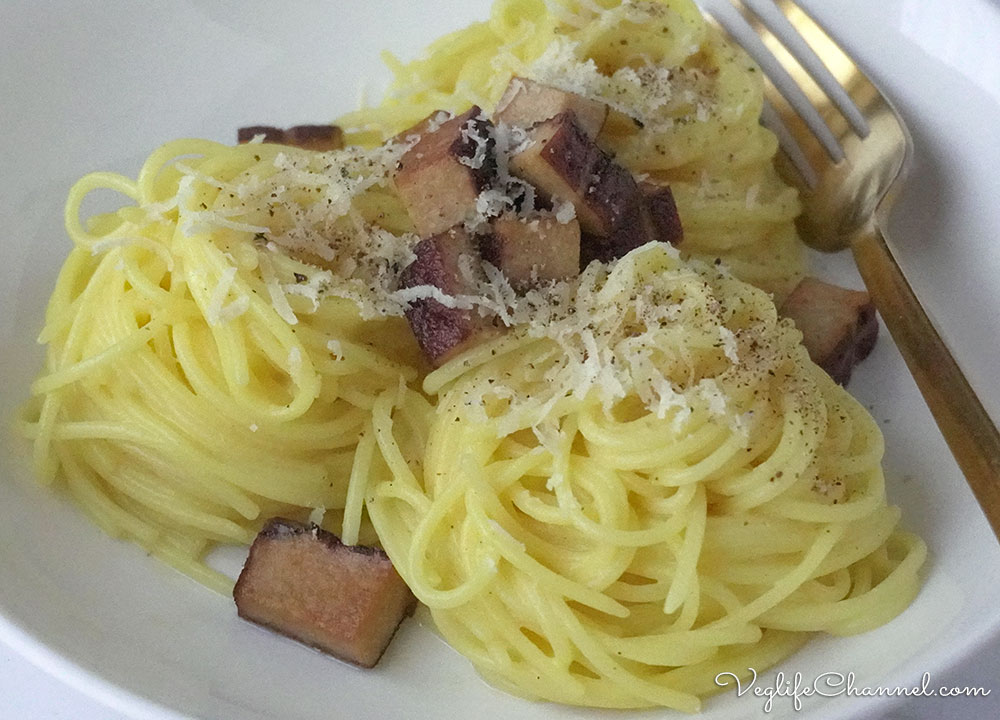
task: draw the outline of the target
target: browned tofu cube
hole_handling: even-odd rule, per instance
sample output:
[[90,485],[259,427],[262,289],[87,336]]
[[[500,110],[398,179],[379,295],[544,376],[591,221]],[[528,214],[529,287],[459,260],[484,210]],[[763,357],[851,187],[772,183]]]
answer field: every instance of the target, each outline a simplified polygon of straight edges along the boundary
[[501,270],[516,290],[524,290],[541,282],[566,279],[579,274],[581,234],[579,224],[575,218],[563,223],[554,215],[549,213],[530,218],[522,218],[513,213],[505,213],[491,223],[491,233],[481,238],[480,247],[483,258]]
[[640,182],[639,186],[645,201],[646,206],[652,227],[652,233],[655,240],[679,246],[683,239],[683,230],[677,207],[670,187],[649,182]]
[[[480,256],[471,236],[460,225],[447,231],[424,239],[415,248],[416,259],[400,274],[400,288],[434,287],[447,296],[472,295],[477,293],[476,283],[483,279]],[[438,366],[474,343],[479,342],[483,334],[490,331],[492,324],[482,317],[476,309],[450,307],[431,297],[412,300],[406,314],[410,326],[422,350],[432,365]]]
[[607,218],[602,215],[600,205],[592,208],[594,198],[587,198],[595,170],[602,162],[602,152],[583,132],[575,122],[571,114],[565,113],[533,127],[528,133],[530,144],[510,159],[510,172],[534,185],[547,201],[556,198],[572,202],[576,210],[583,232],[605,235],[609,232]]
[[413,129],[421,139],[402,156],[395,180],[396,187],[418,234],[425,237],[441,233],[473,216],[475,212],[477,196],[492,184],[496,176],[495,138],[492,133],[492,124],[484,118],[479,107],[474,107],[467,112],[448,120],[432,131],[419,132],[427,127],[426,119]]
[[607,263],[623,256],[632,250],[656,239],[656,226],[649,210],[642,197],[634,198],[629,196],[625,199],[623,207],[610,226],[609,234],[591,233],[583,233],[581,241],[581,268],[586,267],[592,260]]
[[276,517],[270,520],[254,541],[246,563],[234,590],[234,597],[240,616],[362,667],[373,667],[379,660],[404,617],[412,613],[417,602],[382,550],[370,547],[345,545],[335,536],[314,526],[306,526]]
[[793,320],[803,335],[803,343],[813,361],[825,370],[837,383],[846,384],[854,367],[870,353],[877,339],[878,327],[874,306],[867,292],[849,290],[807,276],[796,287],[781,307],[781,314]]
[[343,148],[343,132],[338,126],[330,125],[299,125],[284,129],[268,126],[251,126],[237,129],[237,137],[240,144],[249,142],[258,135],[264,135],[264,142],[269,143],[289,145],[315,151],[330,151]]
[[237,129],[237,139],[239,144],[244,144],[250,142],[259,135],[263,135],[263,142],[270,143],[281,143],[284,139],[284,130],[273,126],[248,126]]
[[537,125],[529,131],[529,138],[534,142],[510,159],[511,172],[535,186],[544,198],[566,200],[573,204],[583,235],[581,243],[581,262],[584,266],[593,260],[610,261],[652,240],[652,224],[637,184],[627,169],[614,162],[580,129],[571,113],[565,113]]
[[572,113],[580,129],[591,139],[596,139],[608,116],[609,108],[605,103],[597,101],[523,78],[515,77],[511,81],[497,105],[493,117],[494,122],[522,128],[528,128],[564,113]]
[[291,145],[309,150],[326,152],[343,148],[343,132],[338,126],[328,125],[299,125],[286,129],[285,134],[285,144]]

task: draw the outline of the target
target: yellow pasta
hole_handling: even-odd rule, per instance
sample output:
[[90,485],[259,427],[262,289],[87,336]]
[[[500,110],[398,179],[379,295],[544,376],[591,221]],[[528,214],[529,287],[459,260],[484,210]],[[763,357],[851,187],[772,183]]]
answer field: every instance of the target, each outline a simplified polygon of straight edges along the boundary
[[[153,152],[135,180],[109,172],[87,175],[69,192],[64,223],[74,244],[53,291],[40,339],[49,349],[21,419],[40,479],[59,483],[97,523],[222,593],[233,584],[205,562],[218,543],[246,545],[265,520],[276,515],[320,521],[347,543],[379,543],[452,645],[492,684],[528,698],[607,708],[662,706],[696,712],[720,675],[773,666],[817,632],[843,635],[865,631],[898,615],[916,594],[926,547],[898,527],[899,511],[885,503],[881,433],[867,412],[807,358],[799,333],[774,307],[803,275],[803,253],[793,226],[799,200],[774,171],[775,138],[759,125],[762,82],[753,64],[706,23],[691,0],[496,0],[488,19],[435,41],[415,62],[386,58],[397,79],[383,103],[341,117],[352,148],[326,154],[255,142],[234,148],[202,140],[178,140]],[[491,109],[515,75],[585,94],[612,106],[599,142],[635,175],[671,184],[686,234],[679,250],[653,242],[608,265],[593,263],[576,279],[517,293],[496,273],[475,304],[502,319],[507,329],[429,372],[407,325],[397,279],[418,240],[391,180],[406,143],[382,143],[437,110]],[[117,191],[127,202],[116,212],[80,220],[84,198],[93,191]]]
[[[610,103],[613,112],[598,140],[634,173],[670,184],[684,222],[684,254],[710,261],[720,258],[742,279],[775,294],[779,302],[795,285],[804,273],[803,251],[793,224],[800,207],[795,191],[781,181],[772,163],[778,148],[775,136],[759,124],[763,98],[763,78],[748,55],[722,38],[690,0],[657,0],[629,2],[618,0],[495,0],[490,19],[436,40],[418,59],[406,64],[386,55],[395,80],[381,104],[339,117],[350,141],[374,144],[404,131],[435,110],[463,112],[475,104],[491,112],[513,76],[527,77]],[[643,119],[641,129],[631,118]]]
[[[233,148],[203,141],[176,141],[153,153],[135,181],[106,172],[85,176],[69,194],[66,223],[74,247],[57,282],[40,339],[49,344],[45,371],[36,383],[21,427],[34,440],[36,472],[47,481],[63,477],[71,494],[109,534],[130,538],[176,567],[225,593],[233,582],[204,564],[204,555],[218,542],[247,544],[265,519],[280,514],[303,518],[314,508],[329,509],[331,521],[348,506],[343,522],[348,538],[364,533],[358,492],[350,479],[380,472],[370,432],[372,408],[381,402],[427,404],[404,385],[418,378],[419,356],[406,322],[399,315],[362,318],[358,305],[372,289],[291,257],[273,241],[290,243],[309,231],[337,237],[327,200],[343,200],[351,234],[365,218],[348,216],[364,203],[342,198],[353,181],[339,172],[358,159],[346,154],[338,158],[260,144]],[[99,189],[115,190],[134,203],[82,226],[78,212],[85,195]],[[356,196],[369,199],[386,189],[376,183]],[[335,167],[337,184],[323,173],[327,166]]]
[[565,703],[615,708],[664,705],[694,712],[720,672],[744,673],[772,664],[804,643],[808,632],[855,633],[875,627],[900,613],[916,595],[925,549],[920,539],[896,529],[899,511],[885,505],[881,433],[865,410],[807,358],[796,329],[778,317],[768,296],[724,273],[685,264],[661,245],[635,250],[607,271],[591,265],[564,306],[574,308],[543,331],[525,323],[484,353],[461,355],[425,378],[424,387],[440,391],[421,474],[399,473],[373,487],[368,504],[378,535],[403,577],[430,610],[443,635],[491,682],[514,693]]

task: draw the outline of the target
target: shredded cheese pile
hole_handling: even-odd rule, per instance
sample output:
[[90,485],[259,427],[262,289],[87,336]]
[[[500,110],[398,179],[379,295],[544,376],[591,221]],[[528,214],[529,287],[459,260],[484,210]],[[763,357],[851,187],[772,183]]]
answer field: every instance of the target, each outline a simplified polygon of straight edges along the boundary
[[[216,206],[200,210],[186,210],[180,228],[187,236],[210,233],[217,237],[234,237],[229,252],[234,265],[220,278],[214,290],[210,316],[219,323],[237,317],[247,304],[238,298],[223,306],[238,266],[248,270],[258,266],[276,312],[289,324],[297,324],[296,312],[315,312],[324,294],[354,300],[364,319],[401,315],[405,307],[392,299],[399,272],[415,258],[412,249],[419,239],[410,231],[408,218],[399,206],[390,180],[399,159],[411,146],[412,142],[388,143],[372,149],[351,148],[322,154],[288,149],[266,159],[256,156],[259,164],[231,182],[224,182],[178,163],[177,168],[183,174],[177,200],[182,207],[196,206],[195,188],[203,184],[221,191]],[[231,233],[251,233],[258,252],[247,252]],[[289,273],[283,259],[288,254],[306,263]],[[303,298],[308,305],[296,304],[292,298]]]
[[[750,289],[721,267],[682,261],[673,246],[651,242],[611,264],[593,263],[576,279],[542,285],[518,295],[497,268],[483,262],[484,280],[480,280],[476,295],[443,298],[450,307],[475,308],[511,330],[493,345],[508,348],[535,341],[548,341],[550,348],[534,368],[511,367],[476,384],[466,382],[466,404],[476,412],[500,415],[504,433],[526,424],[538,428],[556,404],[568,399],[598,398],[607,411],[629,396],[638,397],[645,409],[662,419],[670,415],[679,430],[696,406],[706,407],[712,415],[728,418],[737,430],[741,419],[731,411],[729,391],[779,365],[787,356],[773,330],[777,319],[770,299],[762,292]],[[430,376],[425,386],[435,390],[462,369],[445,367]],[[481,352],[493,351],[487,342]],[[730,292],[737,285],[741,293]]]

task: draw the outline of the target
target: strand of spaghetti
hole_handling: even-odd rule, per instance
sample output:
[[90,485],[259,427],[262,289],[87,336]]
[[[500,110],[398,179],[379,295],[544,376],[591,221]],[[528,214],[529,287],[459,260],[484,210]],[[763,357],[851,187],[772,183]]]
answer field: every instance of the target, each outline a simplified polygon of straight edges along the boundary
[[139,518],[124,512],[100,491],[93,479],[87,477],[88,473],[75,455],[67,451],[59,450],[59,462],[66,472],[67,484],[73,496],[99,526],[111,537],[120,537],[124,534],[131,536],[144,547],[151,547],[160,532]]
[[174,196],[174,192],[156,188],[157,181],[161,181],[168,187],[176,183],[177,178],[162,178],[163,170],[177,158],[185,156],[208,156],[231,150],[227,147],[215,142],[199,139],[178,139],[166,143],[153,152],[147,159],[140,170],[136,183],[138,194],[137,200],[145,204],[153,204]]
[[249,410],[254,416],[275,422],[286,421],[299,417],[305,412],[315,399],[315,395],[311,396],[301,390],[294,395],[292,401],[282,404],[257,402],[250,398],[233,396],[219,388],[198,359],[198,352],[191,336],[192,324],[187,322],[181,322],[174,325],[172,337],[178,359],[183,369],[185,376],[199,395],[203,395],[214,405],[233,418],[245,416]]
[[[397,531],[405,527],[408,532],[412,532],[413,527],[407,527],[400,523],[401,528],[393,528],[393,522],[394,516],[383,510],[384,500],[394,500],[407,504],[414,512],[414,516],[421,517],[426,514],[432,504],[419,487],[394,479],[390,482],[378,484],[372,492],[372,498],[368,505],[369,511],[377,528],[381,528],[380,535],[386,543],[385,538],[395,535]],[[386,518],[380,521],[377,517]]]
[[175,488],[163,487],[131,468],[116,468],[114,460],[108,453],[97,446],[87,445],[81,450],[81,456],[104,478],[111,487],[132,498],[138,503],[169,519],[172,527],[193,528],[214,539],[247,544],[252,538],[252,534],[245,529],[213,512],[196,507],[192,497],[186,496]]
[[449,384],[472,368],[480,366],[491,360],[519,351],[534,341],[525,335],[507,334],[494,339],[478,344],[470,350],[455,357],[427,375],[423,381],[423,391],[429,395],[439,394]]
[[[710,422],[675,443],[647,446],[642,445],[617,453],[613,449],[594,445],[590,452],[595,455],[599,455],[608,463],[625,470],[642,470],[648,468],[661,468],[679,461],[684,457],[707,446],[715,446],[729,434],[729,429],[719,424]],[[585,415],[581,419],[581,430],[590,447]]]
[[86,358],[41,377],[32,384],[32,394],[39,395],[52,392],[112,363],[119,358],[146,344],[149,340],[151,335],[162,326],[160,322],[154,320],[145,326],[137,329],[105,350],[97,354]]
[[822,577],[842,568],[850,567],[868,557],[886,544],[895,533],[902,513],[899,508],[890,506],[885,508],[882,512],[874,511],[862,521],[853,522],[849,526],[849,535],[836,545],[829,555],[816,570],[816,577]]
[[743,607],[737,614],[728,616],[717,624],[727,625],[739,622],[748,622],[776,605],[810,577],[844,532],[846,528],[842,525],[829,525],[819,534],[796,568],[774,584],[768,591]]
[[86,246],[91,243],[100,240],[102,236],[95,236],[86,231],[80,221],[80,209],[84,198],[91,192],[98,189],[110,189],[120,193],[133,201],[138,201],[139,193],[135,182],[126,177],[116,173],[104,172],[95,172],[86,175],[75,183],[69,193],[64,213],[64,223],[69,236],[77,246]]
[[401,406],[408,400],[409,390],[405,393],[402,399],[393,396],[396,395],[388,390],[376,401],[372,414],[372,422],[374,437],[382,457],[386,463],[391,474],[395,478],[412,485],[416,483],[416,478],[407,464],[398,444],[394,441],[393,434],[394,421],[392,415],[394,405]]
[[39,344],[50,344],[71,325],[83,300],[83,296],[79,293],[72,297],[76,289],[76,279],[87,271],[85,266],[94,263],[94,257],[75,247],[69,254],[57,277],[56,284],[45,315],[45,324],[37,338]]
[[[179,248],[187,267],[198,267],[197,278],[192,278],[192,271],[188,271],[190,291],[203,316],[210,318],[213,296],[218,285],[208,279],[223,278],[231,268],[230,283],[231,291],[238,297],[249,297],[251,292],[235,276],[235,267],[230,266],[220,251],[211,248],[209,243],[186,237],[180,223],[175,233],[174,244]],[[248,385],[250,372],[245,344],[240,337],[240,330],[235,323],[210,323],[211,332],[219,357],[219,364],[230,395],[237,396]],[[288,357],[286,348],[285,363]]]
[[829,632],[839,635],[850,635],[869,630],[887,622],[912,600],[912,594],[915,588],[915,574],[926,558],[926,545],[913,535],[900,534],[907,547],[906,555],[888,576],[868,591],[856,596],[831,602],[808,604],[798,607],[779,607],[764,613],[759,617],[759,621],[769,627],[786,630],[809,631],[818,625]]
[[[552,592],[557,593],[614,617],[627,617],[628,609],[613,599],[570,580],[551,570],[527,554],[521,543],[515,539],[508,528],[516,525],[516,521],[501,507],[495,497],[490,497],[485,493],[480,493],[476,496],[482,502],[484,510],[477,507],[469,516],[470,520],[476,523],[481,534],[489,538],[505,559],[518,569],[534,577],[538,583],[545,585]],[[498,526],[504,532],[495,532]]]
[[159,558],[169,565],[203,585],[215,591],[221,595],[228,595],[232,593],[234,583],[229,577],[209,567],[202,562],[197,561],[187,554],[166,544],[154,546],[151,551],[153,555]]
[[123,264],[122,271],[130,286],[143,296],[151,308],[161,308],[165,314],[174,317],[194,316],[193,312],[178,302],[169,291],[163,289],[160,284],[163,278],[163,274],[154,281],[141,271],[136,262],[132,260],[122,253]]
[[[150,446],[159,451],[168,453],[184,446],[180,438],[167,435],[164,427],[143,427],[133,423],[126,425],[118,423],[86,421],[82,422],[60,422],[55,425],[53,438],[57,440],[99,440],[126,443],[134,447]],[[227,504],[248,519],[256,518],[260,511],[259,505],[237,489],[223,482],[219,482],[207,471],[206,464],[211,465],[212,459],[198,459],[192,462],[190,458],[177,455],[170,461],[169,466],[184,465],[186,459],[192,465],[189,472],[186,467],[177,477],[183,481],[192,478],[187,487],[188,491],[201,491],[208,497],[214,498]],[[21,420],[21,431],[29,438],[37,437],[37,423],[27,423]],[[155,462],[155,456],[148,456],[143,459],[147,462]]]
[[340,350],[337,354],[341,358],[334,362],[351,362],[353,368],[362,367],[394,381],[401,376],[408,383],[417,380],[417,374],[415,369],[376,352],[369,348],[342,337],[331,337],[328,333],[321,336],[314,328],[304,327],[297,332],[304,343],[314,342],[325,346],[332,340]]
[[374,418],[361,430],[348,485],[347,498],[345,502],[341,536],[342,541],[347,545],[356,545],[358,541],[358,536],[364,504],[364,500],[375,448],[375,433],[372,427]]
[[696,582],[696,569],[704,535],[707,510],[705,492],[703,486],[699,486],[692,503],[689,507],[689,517],[685,527],[684,538],[673,579],[664,604],[664,612],[668,614],[675,612],[687,598],[693,596],[692,587]]
[[70,363],[72,358],[80,352],[79,346],[88,328],[87,321],[88,317],[87,312],[95,302],[95,298],[103,291],[114,269],[106,257],[98,264],[85,288],[78,297],[79,302],[78,311],[69,325],[69,330],[62,342],[58,353],[49,353],[47,369],[51,371]]
[[41,484],[48,485],[54,482],[59,468],[59,456],[52,451],[54,433],[60,409],[61,401],[59,393],[49,393],[43,398],[37,421],[31,424],[36,428],[35,440],[32,450],[32,461],[36,477]]
[[690,688],[691,692],[704,696],[716,694],[724,690],[725,686],[717,683],[716,679],[732,674],[741,678],[745,687],[750,678],[748,668],[770,667],[799,649],[808,639],[808,635],[767,630],[757,644],[745,647],[734,653],[721,652],[714,658],[698,665],[675,668],[664,674],[664,681]]
[[584,621],[567,608],[561,608],[560,616],[566,631],[585,658],[609,681],[628,689],[629,694],[641,698],[644,704],[664,705],[686,712],[698,712],[701,708],[701,702],[697,696],[649,681],[629,671],[618,662],[612,659],[598,641],[584,626]]
[[436,608],[457,607],[467,602],[469,598],[475,596],[491,579],[492,571],[486,564],[482,564],[471,576],[464,577],[459,585],[443,590],[433,586],[430,581],[434,576],[425,569],[428,559],[428,553],[433,546],[436,534],[444,517],[457,504],[463,502],[463,487],[457,483],[436,498],[434,503],[420,520],[413,533],[407,561],[401,571],[416,596],[423,602]]
[[[733,477],[713,483],[713,490],[725,496],[726,510],[735,513],[750,510],[778,496],[793,485],[805,470],[821,438],[817,425],[808,423],[808,419],[794,408],[785,412],[779,444],[764,461],[748,472],[737,474]],[[788,396],[784,397],[783,402],[788,402]]]

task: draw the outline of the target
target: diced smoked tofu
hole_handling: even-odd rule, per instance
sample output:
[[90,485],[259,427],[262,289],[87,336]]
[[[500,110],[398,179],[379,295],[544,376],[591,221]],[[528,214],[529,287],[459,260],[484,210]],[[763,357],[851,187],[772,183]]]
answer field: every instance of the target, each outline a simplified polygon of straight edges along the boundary
[[528,134],[530,142],[525,149],[510,158],[510,172],[534,185],[547,201],[556,198],[572,202],[583,231],[601,234],[607,234],[607,218],[602,216],[600,206],[592,208],[592,198],[587,198],[595,168],[601,161],[602,152],[580,129],[570,114],[563,114],[533,127]]
[[[460,225],[447,231],[421,240],[415,248],[416,259],[400,274],[400,288],[431,286],[452,297],[477,293],[476,282],[482,279],[481,259],[470,235]],[[418,343],[432,365],[438,366],[470,345],[480,340],[483,333],[489,331],[490,325],[475,309],[452,308],[432,298],[421,298],[411,302],[406,316]]]
[[343,148],[343,134],[341,128],[331,125],[299,125],[284,129],[268,126],[254,126],[239,128],[237,132],[238,142],[241,144],[249,142],[258,135],[264,135],[263,142],[288,145],[315,151],[331,151]]
[[490,234],[483,237],[480,243],[480,248],[483,258],[501,270],[516,290],[524,290],[540,282],[566,279],[579,274],[580,240],[580,226],[575,218],[561,223],[554,214],[543,214],[533,218],[521,218],[513,213],[506,213],[492,222]]
[[683,241],[683,229],[676,205],[670,187],[649,182],[640,182],[639,186],[644,198],[652,225],[653,236],[658,241],[678,246]]
[[[432,131],[420,133],[420,129],[428,127],[426,120],[412,130],[422,137],[402,156],[395,180],[396,187],[418,234],[425,237],[441,233],[462,222],[474,214],[479,193],[491,186],[496,174],[495,141],[491,132],[492,124],[484,118],[479,107],[474,107],[466,113],[448,120]],[[402,134],[405,138],[411,131]]]
[[572,113],[579,127],[589,138],[595,139],[600,132],[608,116],[609,109],[607,105],[580,95],[537,83],[527,79],[515,77],[511,81],[497,105],[493,118],[495,123],[504,123],[511,126],[528,128],[564,113]]
[[586,266],[591,260],[610,261],[652,240],[652,227],[638,186],[628,170],[614,162],[581,130],[570,113],[565,113],[533,127],[528,134],[533,143],[510,159],[510,172],[535,186],[544,198],[565,200],[573,204],[583,235],[581,243],[581,263]]
[[597,191],[587,191],[592,195],[602,198],[609,220],[607,234],[595,233],[584,233],[581,242],[581,265],[585,268],[591,261],[610,262],[655,239],[655,228],[649,210],[630,173],[609,159],[604,168],[595,172],[594,179],[600,186]]
[[874,306],[867,292],[849,290],[807,276],[796,287],[781,306],[781,314],[793,320],[803,335],[803,343],[813,361],[822,368],[838,383],[847,384],[854,366],[870,354],[876,342],[878,327]]
[[343,148],[343,133],[339,127],[331,125],[298,125],[285,130],[285,144],[317,151],[330,151]]
[[250,142],[259,135],[263,135],[263,142],[270,143],[281,143],[284,139],[284,130],[280,128],[269,126],[250,126],[238,128],[237,133],[238,144],[244,144]]
[[234,590],[234,597],[240,617],[262,625],[342,659],[364,667],[373,667],[379,660],[404,617],[412,613],[416,600],[382,550],[370,547],[345,545],[334,535],[315,527],[276,518],[270,520],[254,541],[245,565]]

